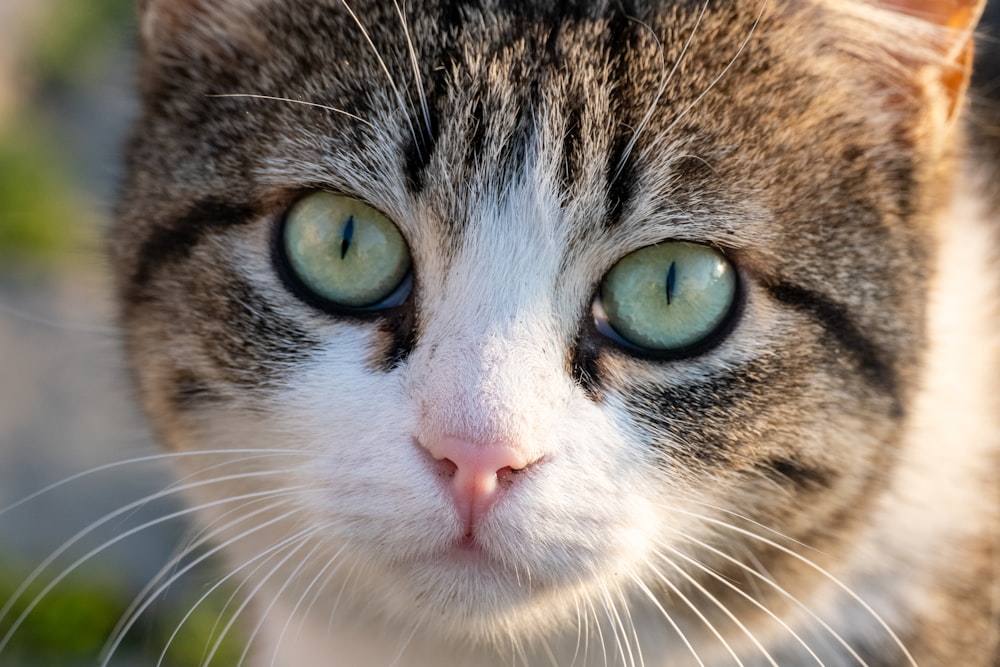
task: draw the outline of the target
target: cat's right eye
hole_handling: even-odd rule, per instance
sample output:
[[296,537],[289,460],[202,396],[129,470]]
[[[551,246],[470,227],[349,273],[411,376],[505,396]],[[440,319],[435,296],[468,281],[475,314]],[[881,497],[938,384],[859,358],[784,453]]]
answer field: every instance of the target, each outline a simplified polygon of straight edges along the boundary
[[411,260],[407,245],[396,225],[378,211],[357,199],[327,192],[315,192],[301,199],[288,211],[281,233],[280,244],[289,268],[300,285],[323,301],[350,310],[376,310],[400,305],[407,298]]

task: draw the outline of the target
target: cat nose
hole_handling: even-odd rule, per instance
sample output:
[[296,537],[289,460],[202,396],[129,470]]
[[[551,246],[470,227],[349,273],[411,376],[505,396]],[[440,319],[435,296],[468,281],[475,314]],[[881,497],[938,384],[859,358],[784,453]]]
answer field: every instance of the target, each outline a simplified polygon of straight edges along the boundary
[[516,476],[534,463],[523,449],[513,446],[496,443],[483,443],[456,437],[443,437],[420,443],[433,458],[438,472],[446,481],[457,510],[466,528],[466,536],[470,536],[476,525],[502,494],[503,490],[511,486]]

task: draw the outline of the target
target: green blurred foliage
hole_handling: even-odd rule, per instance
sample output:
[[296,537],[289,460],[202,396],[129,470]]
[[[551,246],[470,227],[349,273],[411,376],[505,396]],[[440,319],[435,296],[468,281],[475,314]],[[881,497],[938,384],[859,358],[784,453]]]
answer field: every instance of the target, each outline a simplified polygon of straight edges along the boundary
[[0,128],[0,261],[47,259],[79,243],[86,227],[81,219],[86,217],[80,204],[82,197],[64,168],[65,160],[57,146],[52,145],[51,138],[24,118],[16,127]]
[[[38,667],[45,664],[61,667],[92,666],[128,609],[134,594],[114,573],[89,571],[72,575],[49,591],[45,591],[48,579],[42,577],[14,600],[9,612],[0,621],[0,640],[4,637],[15,623],[20,623],[2,654],[1,663],[8,667]],[[239,663],[243,645],[236,631],[219,638],[227,617],[224,602],[230,592],[226,590],[202,602],[189,595],[180,600],[162,600],[151,606],[147,617],[135,625],[115,652],[116,660],[110,664],[156,665],[163,654],[162,667],[188,667],[200,665],[218,643],[218,647],[210,664],[214,667],[232,667]],[[31,569],[0,562],[0,607],[11,598]]]
[[132,22],[135,11],[136,0],[56,0],[52,18],[45,26],[35,43],[34,52],[28,55],[32,68],[36,70],[44,84],[73,84],[92,73],[94,69],[101,66],[109,55],[109,46],[117,43],[124,30]]
[[33,263],[65,256],[65,251],[87,242],[91,247],[95,226],[88,195],[68,167],[72,159],[58,139],[57,115],[44,107],[46,91],[69,90],[89,85],[99,70],[120,54],[118,50],[133,26],[134,0],[54,0],[45,21],[37,27],[37,34],[23,41],[29,50],[20,59],[26,69],[22,74],[30,83],[27,94],[13,115],[0,126],[0,264]]
[[[113,629],[117,619],[116,610],[124,609],[125,595],[113,579],[93,576],[87,578],[77,577],[43,595],[44,584],[36,583],[15,600],[10,612],[0,621],[0,635],[6,635],[13,625],[29,608],[35,599],[39,600],[13,635],[10,642],[3,652],[4,664],[23,665],[75,665],[93,659]],[[3,574],[0,580],[0,600],[9,600],[28,571],[21,567],[3,567]]]

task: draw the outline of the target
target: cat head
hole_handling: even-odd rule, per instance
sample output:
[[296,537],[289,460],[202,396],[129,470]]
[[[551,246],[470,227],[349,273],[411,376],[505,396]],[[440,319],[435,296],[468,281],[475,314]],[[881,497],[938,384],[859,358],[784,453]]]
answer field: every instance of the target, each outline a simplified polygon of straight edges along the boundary
[[692,587],[723,588],[700,568],[727,572],[751,557],[785,585],[807,588],[819,575],[786,547],[792,540],[813,546],[816,566],[834,560],[860,529],[902,450],[925,353],[925,311],[939,211],[947,196],[976,4],[922,2],[418,3],[240,0],[147,1],[143,8],[142,115],[135,131],[113,244],[127,344],[145,406],[167,448],[193,455],[180,458],[206,523],[240,564],[268,554],[296,553],[273,579],[325,580],[332,597],[345,590],[368,615],[405,617],[446,635],[482,639],[570,624],[582,608],[635,597],[650,606]]

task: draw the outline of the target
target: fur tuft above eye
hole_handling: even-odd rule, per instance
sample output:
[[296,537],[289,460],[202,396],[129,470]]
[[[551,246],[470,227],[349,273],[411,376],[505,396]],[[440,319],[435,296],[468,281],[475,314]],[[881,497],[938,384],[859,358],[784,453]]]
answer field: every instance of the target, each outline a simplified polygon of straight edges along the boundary
[[724,325],[733,309],[737,295],[736,272],[727,258],[718,251],[707,246],[680,242],[669,242],[646,247],[627,255],[610,270],[602,282],[600,294],[594,305],[595,323],[600,333],[629,347],[652,353],[678,353],[692,348],[707,340]]
[[409,249],[397,226],[373,208],[356,199],[325,192],[316,192],[301,199],[288,211],[279,238],[280,253],[295,282],[310,296],[335,309],[358,310],[376,310],[400,306],[409,294],[411,261]]

